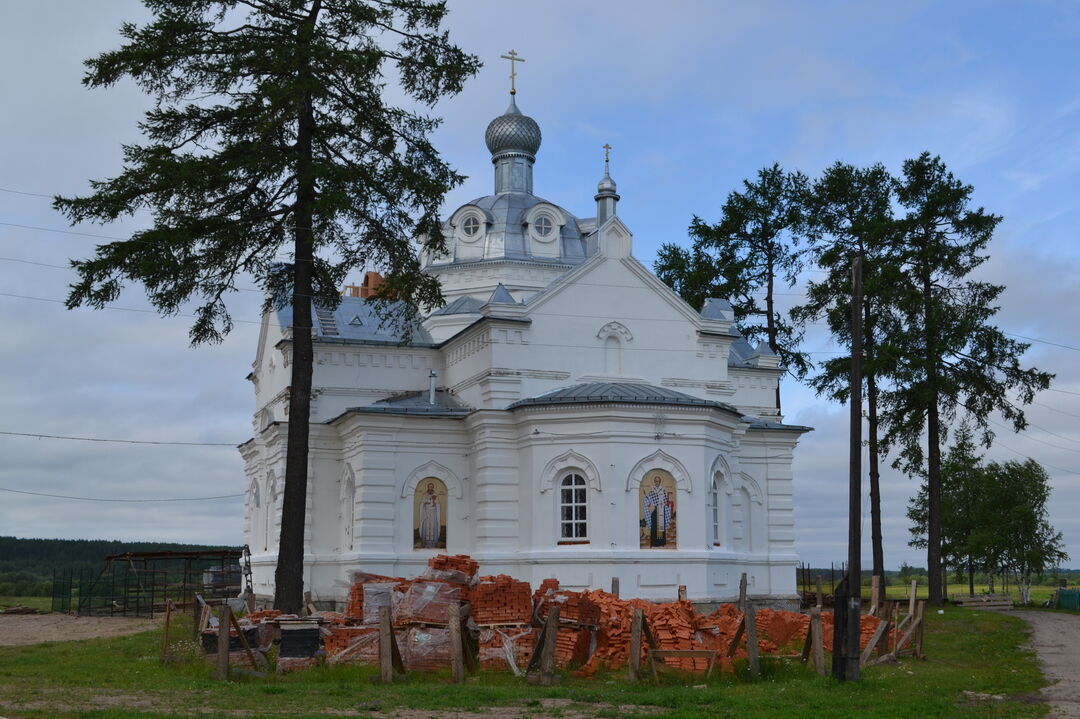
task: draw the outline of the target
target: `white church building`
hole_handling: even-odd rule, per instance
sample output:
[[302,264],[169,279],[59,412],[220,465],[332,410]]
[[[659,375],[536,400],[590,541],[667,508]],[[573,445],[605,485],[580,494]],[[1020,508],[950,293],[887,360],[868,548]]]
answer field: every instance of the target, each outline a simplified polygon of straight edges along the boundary
[[[407,342],[380,322],[366,298],[348,291],[334,311],[316,308],[311,446],[305,536],[305,586],[321,601],[344,601],[351,571],[410,577],[420,573],[435,553],[469,554],[480,562],[483,574],[505,573],[535,584],[555,576],[566,589],[608,588],[617,577],[622,595],[671,600],[684,585],[691,600],[716,601],[736,597],[744,571],[751,596],[782,602],[796,596],[792,460],[797,440],[809,428],[784,424],[777,408],[777,386],[784,371],[764,344],[754,349],[734,329],[730,304],[719,298],[692,309],[632,256],[632,233],[616,214],[619,195],[607,169],[595,195],[595,217],[583,218],[533,193],[533,165],[542,140],[538,124],[518,110],[512,96],[507,112],[491,121],[484,136],[494,164],[494,192],[459,207],[446,219],[447,253],[423,258],[427,272],[439,278],[448,304],[425,317]],[[284,476],[292,328],[288,309],[264,316],[252,373],[256,402],[253,438],[240,446],[248,486],[244,527],[258,596],[272,596]]]

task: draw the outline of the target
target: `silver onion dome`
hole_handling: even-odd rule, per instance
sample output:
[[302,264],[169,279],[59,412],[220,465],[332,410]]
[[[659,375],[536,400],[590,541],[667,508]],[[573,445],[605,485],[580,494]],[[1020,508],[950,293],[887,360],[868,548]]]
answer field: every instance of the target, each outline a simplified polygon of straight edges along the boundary
[[486,145],[494,158],[507,153],[522,153],[533,158],[540,147],[542,138],[539,126],[533,119],[521,113],[512,96],[511,102],[506,112],[492,120],[487,127],[485,134]]

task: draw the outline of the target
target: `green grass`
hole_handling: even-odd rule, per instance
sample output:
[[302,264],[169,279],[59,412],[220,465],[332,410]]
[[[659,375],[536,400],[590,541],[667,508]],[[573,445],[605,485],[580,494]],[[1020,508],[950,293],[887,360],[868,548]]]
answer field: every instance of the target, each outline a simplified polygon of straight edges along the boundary
[[[201,661],[163,666],[159,662],[161,631],[113,639],[0,648],[0,715],[14,719],[145,719],[169,716],[238,716],[307,718],[337,716],[377,704],[378,711],[362,711],[365,716],[388,717],[406,709],[419,710],[418,717],[462,716],[461,711],[495,719],[578,717],[697,719],[734,716],[743,719],[816,716],[844,718],[931,718],[1040,717],[1046,708],[1032,698],[1043,682],[1032,656],[1020,648],[1026,638],[1025,624],[1017,618],[998,613],[948,608],[943,615],[929,612],[925,641],[926,661],[906,659],[897,664],[866,669],[861,682],[841,685],[813,675],[802,665],[768,663],[759,681],[725,675],[706,682],[699,676],[664,675],[662,686],[627,683],[624,671],[587,679],[568,677],[556,688],[533,687],[506,673],[485,673],[463,685],[450,684],[445,674],[410,675],[406,680],[387,686],[371,683],[371,667],[327,667],[264,680],[243,678],[229,682],[213,682],[210,665]],[[1007,695],[1007,701],[970,703],[962,691]],[[496,716],[493,707],[506,708]]]
[[0,595],[0,610],[15,606],[29,606],[44,611],[51,611],[51,597],[27,596],[16,596]]
[[[1040,605],[1053,596],[1055,587],[1048,585],[1032,585],[1031,598],[1034,605]],[[886,588],[886,598],[891,599],[905,599],[908,595],[909,585],[891,585]],[[954,595],[962,594],[966,596],[969,592],[968,583],[951,583],[947,585],[946,596],[950,598]],[[927,599],[928,595],[928,584],[920,583],[917,588],[917,598]],[[975,584],[975,594],[982,594],[988,592],[988,584]],[[1020,598],[1018,590],[1010,583],[1009,592],[1015,602],[1019,602]],[[1002,588],[999,583],[995,588],[995,593],[1003,594]],[[869,597],[869,589],[864,586],[863,591],[865,597]]]

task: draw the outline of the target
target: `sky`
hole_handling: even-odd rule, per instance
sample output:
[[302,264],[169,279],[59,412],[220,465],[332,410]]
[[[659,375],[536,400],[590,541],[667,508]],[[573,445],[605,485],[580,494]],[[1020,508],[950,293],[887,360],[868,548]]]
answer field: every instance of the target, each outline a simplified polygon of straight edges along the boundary
[[[1019,436],[1001,427],[985,458],[1001,461],[1031,456],[1045,465],[1052,477],[1051,522],[1063,533],[1072,566],[1080,566],[1080,334],[1077,326],[1080,202],[1080,4],[1073,2],[718,2],[451,0],[447,27],[454,41],[486,63],[461,94],[434,108],[445,121],[433,138],[441,153],[469,179],[446,198],[447,210],[491,191],[490,160],[482,139],[485,126],[506,108],[509,64],[499,56],[514,48],[527,62],[518,65],[518,106],[540,124],[544,138],[535,169],[535,192],[581,216],[593,216],[605,142],[611,144],[611,171],[622,196],[617,212],[634,233],[634,255],[650,268],[662,242],[685,242],[692,216],[715,222],[725,196],[774,161],[814,177],[836,160],[861,165],[883,162],[892,172],[924,150],[939,155],[961,180],[974,186],[973,204],[1004,216],[976,278],[1006,285],[995,321],[1006,333],[1035,339],[1023,362],[1057,374],[1054,383],[1027,411],[1031,426]],[[107,500],[226,497],[207,501],[91,502],[0,491],[0,535],[238,544],[242,541],[243,466],[235,446],[251,437],[255,395],[245,377],[255,356],[260,295],[240,290],[229,302],[237,326],[223,344],[189,348],[188,318],[154,315],[138,286],[129,287],[111,310],[66,310],[61,303],[73,278],[67,260],[88,257],[101,236],[122,237],[146,223],[142,215],[106,226],[71,226],[50,207],[50,196],[86,194],[89,182],[119,173],[122,144],[140,141],[137,123],[151,102],[128,82],[93,91],[81,86],[82,60],[118,46],[121,21],[144,22],[147,11],[135,1],[40,0],[6,5],[0,34],[5,110],[0,118],[0,393],[0,488]],[[846,559],[848,409],[823,400],[789,378],[783,388],[786,421],[817,428],[800,442],[795,461],[797,550],[816,567]],[[885,566],[925,565],[925,553],[909,547],[905,507],[918,482],[888,469],[883,476]],[[837,349],[820,330],[810,330],[805,348],[822,358]],[[61,440],[10,433],[176,443],[146,444]],[[869,515],[863,517],[864,564],[869,562]],[[784,302],[797,303],[802,285],[784,289]]]

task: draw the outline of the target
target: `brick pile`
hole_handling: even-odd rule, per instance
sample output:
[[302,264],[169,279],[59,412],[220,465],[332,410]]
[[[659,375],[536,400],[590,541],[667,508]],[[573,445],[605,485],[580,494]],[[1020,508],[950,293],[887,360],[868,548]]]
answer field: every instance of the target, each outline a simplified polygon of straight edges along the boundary
[[428,568],[445,571],[456,571],[461,572],[470,578],[475,576],[479,568],[479,563],[467,555],[460,554],[458,555],[438,555],[428,560]]
[[353,580],[350,590],[345,610],[346,615],[360,621],[364,619],[364,586],[369,583],[384,583],[405,581],[401,578],[396,578],[356,571],[353,575]]
[[589,655],[591,630],[583,628],[562,626],[557,631],[555,645],[555,657],[556,665],[561,668],[570,668],[582,666],[588,661]]
[[395,626],[406,626],[416,624],[424,624],[446,626],[449,621],[448,617],[451,604],[461,602],[461,588],[457,585],[435,580],[411,580],[395,586],[392,602]]
[[[660,650],[691,650],[700,648],[695,641],[698,626],[697,615],[689,601],[682,600],[670,603],[653,605],[652,609],[645,612],[653,636]],[[687,671],[704,672],[708,666],[708,660],[701,658],[675,657],[664,659],[665,664]]]
[[512,656],[516,666],[522,670],[526,667],[533,653],[540,630],[534,627],[525,628],[481,629],[479,636],[479,664],[482,669],[495,670],[509,670],[508,659]]
[[[377,647],[378,631],[377,627],[351,626],[331,626],[329,630],[329,635],[323,637],[323,644],[326,655],[331,658],[341,654],[354,645],[357,640],[362,638],[371,637],[375,646],[375,652],[371,659],[377,660]],[[350,654],[356,653],[358,646],[354,646]]]
[[480,577],[479,583],[473,586],[470,591],[471,603],[471,615],[475,623],[483,625],[531,624],[533,608],[531,589],[527,582],[518,581],[506,575]]
[[584,593],[567,590],[552,590],[542,597],[536,608],[536,616],[541,622],[546,619],[550,607],[557,605],[561,608],[559,616],[561,622],[571,622],[584,626],[593,627],[597,626],[600,616],[599,607]]
[[402,655],[403,662],[407,671],[424,671],[439,670],[448,667],[450,662],[449,639],[449,630],[444,628],[420,627],[411,627],[398,634],[398,642]]

